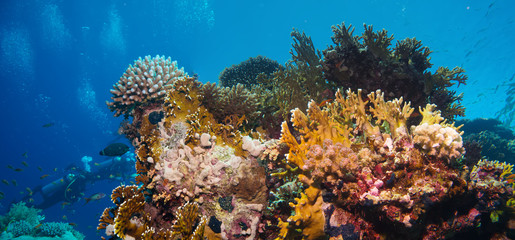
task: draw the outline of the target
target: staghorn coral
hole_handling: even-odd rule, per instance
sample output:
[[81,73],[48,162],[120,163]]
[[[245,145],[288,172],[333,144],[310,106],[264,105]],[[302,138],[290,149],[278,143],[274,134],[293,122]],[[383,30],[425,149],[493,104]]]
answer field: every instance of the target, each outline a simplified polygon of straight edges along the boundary
[[257,80],[258,75],[263,74],[269,76],[274,72],[281,69],[282,67],[278,62],[263,56],[259,56],[255,57],[252,57],[240,63],[224,69],[220,74],[219,79],[221,86],[230,88],[239,84],[241,84],[247,88],[250,88],[250,86],[257,83],[256,78]]
[[451,120],[456,116],[464,116],[464,109],[460,102],[463,96],[447,89],[456,84],[464,84],[467,78],[463,69],[457,67],[451,70],[440,66],[434,73],[428,72],[432,65],[429,56],[431,52],[428,47],[423,47],[421,42],[414,38],[397,41],[396,46],[392,47],[393,36],[389,36],[386,30],[374,32],[372,26],[364,25],[364,33],[360,36],[353,36],[354,29],[351,25],[347,27],[344,23],[332,27],[334,34],[332,39],[335,46],[330,46],[323,52],[324,56],[323,65],[324,75],[330,85],[337,88],[349,88],[353,90],[362,89],[365,94],[381,89],[386,94],[387,100],[403,97],[406,101],[410,101],[415,108],[424,106],[429,103],[436,104],[444,117]]
[[171,89],[175,81],[179,78],[185,76],[184,70],[178,68],[176,61],[172,62],[170,58],[166,58],[163,56],[156,55],[156,57],[145,56],[143,59],[141,57],[128,67],[128,68],[117,83],[113,85],[113,89],[109,92],[113,93],[112,102],[106,102],[110,110],[115,112],[115,116],[119,116],[122,114],[130,115],[133,109],[141,105],[147,105],[154,101],[158,101],[163,98],[167,91]]

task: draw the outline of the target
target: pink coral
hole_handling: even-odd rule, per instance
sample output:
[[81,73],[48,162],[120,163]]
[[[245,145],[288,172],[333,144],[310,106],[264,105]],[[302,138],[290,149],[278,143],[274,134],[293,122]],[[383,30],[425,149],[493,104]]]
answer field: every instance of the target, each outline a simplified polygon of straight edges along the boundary
[[358,158],[356,154],[353,150],[347,147],[344,147],[342,143],[333,144],[333,141],[329,139],[324,139],[323,146],[317,145],[311,145],[306,155],[307,159],[302,169],[306,171],[311,171],[312,176],[317,179],[326,180],[335,179],[343,177],[345,173],[349,172],[357,167],[356,163]]

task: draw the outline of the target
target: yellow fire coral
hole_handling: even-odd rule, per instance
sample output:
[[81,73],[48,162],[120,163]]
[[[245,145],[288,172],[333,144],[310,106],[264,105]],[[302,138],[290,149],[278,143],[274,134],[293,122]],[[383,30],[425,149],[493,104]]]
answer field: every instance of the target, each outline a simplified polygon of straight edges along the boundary
[[290,202],[290,206],[295,209],[295,215],[288,218],[287,222],[279,221],[279,226],[281,226],[281,230],[278,239],[293,239],[293,234],[295,234],[295,229],[301,229],[301,234],[303,238],[308,240],[317,239],[324,236],[324,216],[321,208],[323,201],[320,189],[314,187],[310,187],[304,191],[306,192],[301,194],[301,198],[296,198],[296,204]]
[[323,110],[313,101],[311,101],[308,106],[308,110],[309,117],[307,116],[300,110],[298,108],[292,111],[292,117],[291,121],[293,125],[302,135],[300,138],[300,144],[291,133],[287,123],[283,121],[282,130],[281,142],[286,143],[290,148],[288,156],[288,161],[302,168],[307,158],[306,154],[310,146],[315,145],[321,145],[325,139],[330,139],[334,142],[343,144],[345,146],[350,146],[349,135],[350,130],[344,125],[337,122],[335,118],[331,116],[331,112],[327,110]]
[[[349,205],[357,205],[388,203],[394,202],[410,211],[409,215],[416,219],[420,211],[413,209],[414,199],[435,194],[436,189],[446,193],[451,191],[451,185],[447,184],[450,179],[454,179],[456,174],[451,168],[439,175],[435,170],[434,177],[441,179],[444,184],[436,183],[428,184],[426,178],[418,173],[430,170],[424,168],[424,161],[436,161],[433,167],[448,168],[443,160],[455,159],[464,153],[460,134],[454,126],[445,122],[433,105],[429,105],[421,111],[423,117],[422,124],[409,129],[406,123],[414,111],[409,102],[404,102],[402,98],[386,101],[383,93],[379,90],[368,94],[366,98],[362,98],[361,91],[353,92],[348,90],[345,97],[339,90],[336,94],[336,100],[322,107],[313,101],[309,103],[306,115],[298,109],[292,111],[291,126],[284,122],[282,126],[282,134],[280,142],[285,144],[290,148],[286,159],[290,164],[299,167],[298,180],[309,186],[297,203],[289,203],[296,213],[285,222],[280,221],[281,232],[280,237],[291,239],[295,232],[301,232],[304,237],[318,236],[316,231],[324,228],[323,215],[315,193],[321,192],[320,186],[340,186],[332,194],[338,194],[339,199]],[[400,183],[410,184],[411,188],[385,188],[385,184],[393,184],[394,180]],[[408,227],[412,226],[409,217],[397,220]],[[417,176],[405,178],[406,167]],[[458,189],[464,186],[459,180],[454,180]],[[424,156],[417,147],[423,151],[427,150]],[[428,155],[434,158],[424,158]],[[317,221],[311,220],[318,217]]]

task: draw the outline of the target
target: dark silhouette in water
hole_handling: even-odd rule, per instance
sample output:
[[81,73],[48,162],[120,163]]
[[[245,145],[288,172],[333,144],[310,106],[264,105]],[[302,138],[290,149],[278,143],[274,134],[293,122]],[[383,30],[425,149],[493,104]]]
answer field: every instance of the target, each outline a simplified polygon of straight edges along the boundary
[[467,135],[478,133],[485,131],[489,131],[493,132],[501,137],[501,138],[510,140],[515,138],[515,136],[511,130],[503,126],[501,121],[496,119],[488,118],[478,118],[473,120],[465,119],[456,121],[455,125],[458,126],[463,125],[460,130],[464,131],[464,134]]
[[126,145],[122,143],[115,143],[108,145],[106,148],[99,152],[100,155],[105,156],[112,156],[112,157],[116,156],[120,156],[126,153],[129,149],[130,148]]

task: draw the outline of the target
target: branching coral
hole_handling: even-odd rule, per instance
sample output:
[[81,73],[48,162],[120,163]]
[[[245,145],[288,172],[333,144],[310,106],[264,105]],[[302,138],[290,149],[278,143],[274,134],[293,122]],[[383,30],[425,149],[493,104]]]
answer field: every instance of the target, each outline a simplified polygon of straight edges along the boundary
[[115,112],[115,117],[124,114],[130,114],[135,107],[142,105],[147,105],[152,102],[162,100],[168,90],[172,89],[174,82],[179,78],[185,75],[184,70],[177,67],[177,62],[172,62],[170,58],[166,58],[158,55],[154,58],[147,56],[143,59],[140,58],[130,65],[119,81],[115,84],[111,90],[113,102],[106,102],[110,110]]
[[292,56],[292,60],[286,63],[285,69],[278,70],[271,76],[259,76],[259,84],[253,89],[258,95],[263,96],[263,100],[262,105],[269,108],[273,106],[277,108],[275,114],[285,118],[290,109],[303,107],[312,99],[316,101],[322,101],[329,97],[330,88],[326,83],[323,77],[320,52],[316,50],[312,41],[305,33],[301,33],[295,29],[290,33],[294,41],[290,53]]
[[63,239],[80,240],[84,239],[84,235],[74,229],[73,226],[68,223],[62,222],[42,222],[46,218],[40,214],[42,210],[31,207],[27,207],[23,201],[12,205],[8,213],[4,216],[0,216],[0,221],[2,229],[3,229],[0,235],[0,239],[32,239],[47,238],[49,237]]
[[428,72],[431,65],[429,56],[431,52],[427,47],[423,47],[420,41],[414,38],[398,41],[395,47],[391,48],[393,38],[385,30],[374,32],[372,26],[365,25],[363,34],[359,36],[353,36],[354,29],[351,25],[347,26],[343,23],[333,28],[334,35],[332,38],[335,45],[324,50],[324,74],[329,84],[338,88],[350,88],[354,91],[361,89],[367,94],[379,89],[386,93],[387,100],[403,97],[405,101],[410,101],[414,107],[422,107],[429,103],[436,104],[441,111],[443,116],[451,120],[456,116],[464,116],[464,108],[460,104],[462,96],[453,91],[447,89],[456,83],[465,84],[466,77],[463,70],[457,67],[452,70],[440,67],[434,73]]

